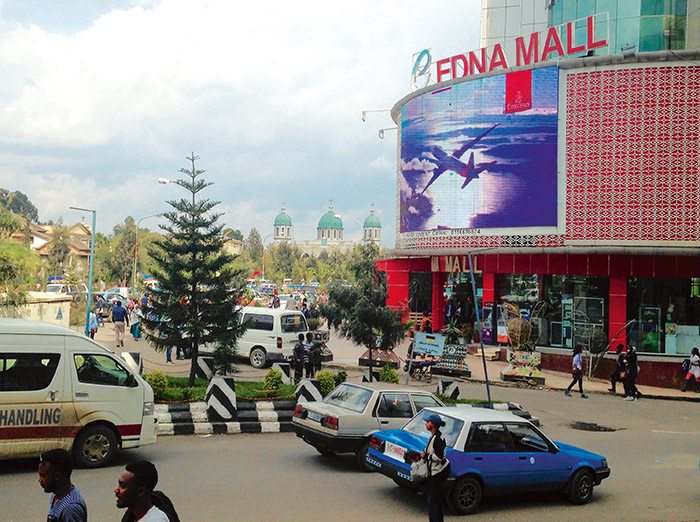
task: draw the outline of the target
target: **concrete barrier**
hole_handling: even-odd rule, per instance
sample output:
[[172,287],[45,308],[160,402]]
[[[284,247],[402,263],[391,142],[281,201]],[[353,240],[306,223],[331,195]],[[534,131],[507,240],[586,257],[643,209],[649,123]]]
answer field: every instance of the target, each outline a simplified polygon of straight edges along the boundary
[[[369,378],[370,374],[369,375],[370,370],[365,370],[363,373],[362,382],[370,382]],[[372,371],[372,382],[380,382],[379,374],[380,373],[376,371]]]
[[297,386],[295,393],[295,398],[298,403],[321,401],[323,398],[321,392],[321,385],[319,379],[311,379],[303,378]]
[[235,384],[234,378],[229,376],[214,376],[210,382],[206,392],[207,414],[209,421],[231,421],[236,419],[237,411]]
[[293,384],[293,377],[290,363],[283,363],[275,362],[272,366],[273,369],[277,369],[281,371],[282,375],[282,383],[289,385]]
[[195,368],[195,376],[199,378],[204,378],[208,380],[212,379],[215,374],[215,370],[213,361],[213,357],[199,355],[197,358],[197,365]]
[[444,395],[453,400],[457,400],[460,394],[458,386],[456,382],[450,379],[439,379],[436,392],[438,394]]

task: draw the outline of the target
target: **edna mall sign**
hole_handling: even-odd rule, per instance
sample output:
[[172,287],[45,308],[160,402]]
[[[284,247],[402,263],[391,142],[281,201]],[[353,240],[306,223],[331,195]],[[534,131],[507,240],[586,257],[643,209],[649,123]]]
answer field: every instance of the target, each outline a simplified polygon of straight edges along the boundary
[[[490,47],[468,52],[439,60],[435,63],[436,83],[462,77],[536,63],[589,51],[608,46],[608,13],[605,12],[533,33],[528,37],[520,37],[502,44],[498,43]],[[412,92],[432,84],[432,58],[430,50],[426,49],[416,54],[411,77],[411,86]],[[595,40],[596,28],[599,35],[604,32],[606,38]]]

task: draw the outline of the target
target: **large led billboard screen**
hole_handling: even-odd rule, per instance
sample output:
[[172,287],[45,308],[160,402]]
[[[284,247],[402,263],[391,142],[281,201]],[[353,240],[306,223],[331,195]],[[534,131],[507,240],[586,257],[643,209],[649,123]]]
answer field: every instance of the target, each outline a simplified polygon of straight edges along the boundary
[[402,108],[399,186],[400,196],[400,233],[408,237],[434,231],[456,234],[489,228],[489,234],[512,233],[512,228],[557,227],[557,150],[558,68],[550,67],[479,78],[429,92],[408,101]]

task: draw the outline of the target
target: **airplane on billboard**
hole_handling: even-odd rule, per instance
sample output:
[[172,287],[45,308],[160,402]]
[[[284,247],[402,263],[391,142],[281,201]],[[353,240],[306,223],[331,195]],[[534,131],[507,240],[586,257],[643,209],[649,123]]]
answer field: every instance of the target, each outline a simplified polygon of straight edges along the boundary
[[484,137],[501,124],[497,124],[463,145],[451,155],[447,153],[440,147],[436,146],[430,151],[438,163],[436,168],[433,172],[432,177],[420,194],[424,194],[428,187],[435,181],[446,171],[454,172],[466,178],[462,188],[463,188],[472,180],[477,178],[479,173],[496,164],[496,162],[492,162],[475,167],[473,156],[473,152],[471,153],[469,163],[465,164],[461,159],[465,152],[475,145]]

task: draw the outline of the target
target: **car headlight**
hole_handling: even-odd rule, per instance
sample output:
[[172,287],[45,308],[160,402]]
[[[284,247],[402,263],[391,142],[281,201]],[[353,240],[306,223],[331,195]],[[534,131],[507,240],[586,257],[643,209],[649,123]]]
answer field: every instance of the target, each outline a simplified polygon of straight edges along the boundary
[[143,408],[143,416],[152,416],[154,413],[154,402],[145,402]]

